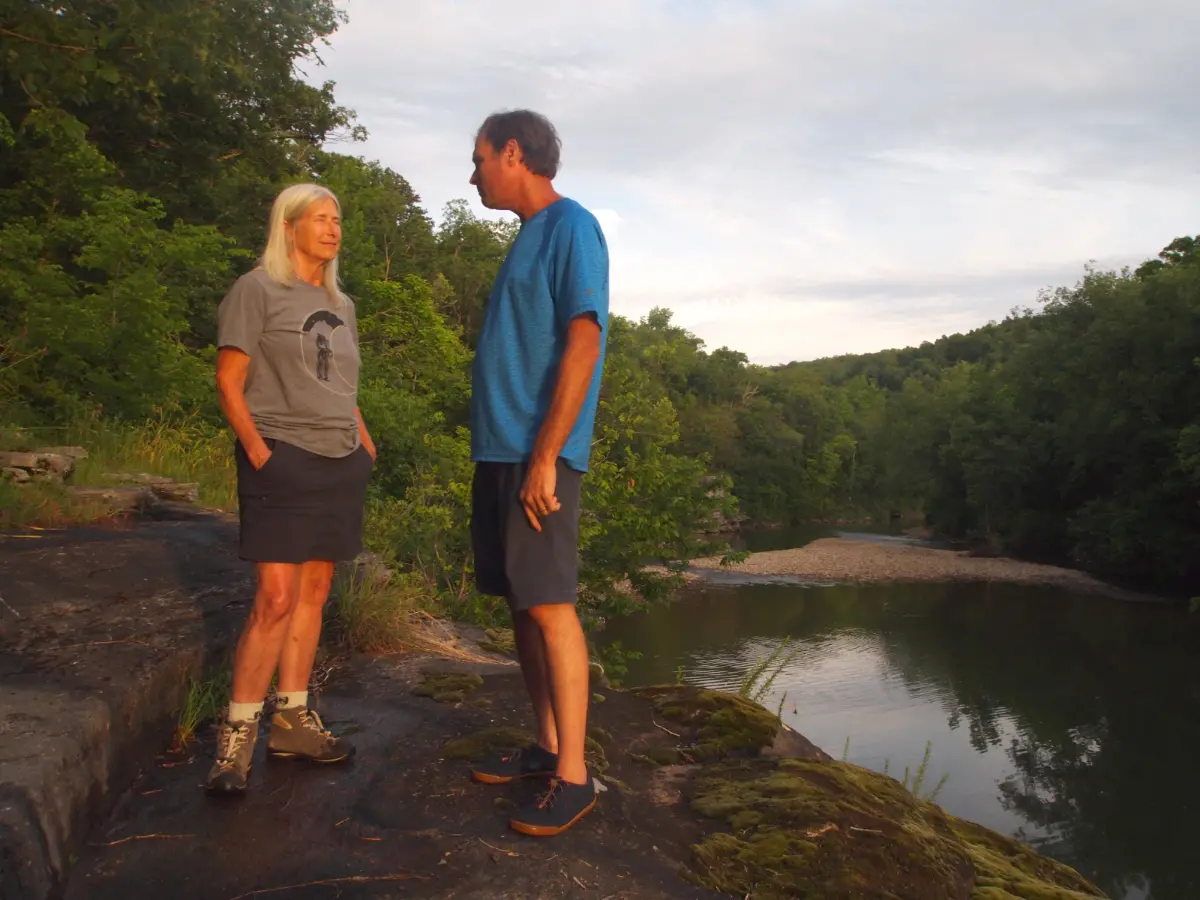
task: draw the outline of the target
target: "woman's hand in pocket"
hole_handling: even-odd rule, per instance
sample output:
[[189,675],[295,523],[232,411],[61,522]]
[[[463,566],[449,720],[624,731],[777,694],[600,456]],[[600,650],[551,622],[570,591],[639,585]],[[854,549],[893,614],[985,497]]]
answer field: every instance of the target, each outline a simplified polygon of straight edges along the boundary
[[248,457],[255,470],[260,470],[265,466],[274,452],[268,447],[264,441],[260,441],[258,446],[252,451],[247,452]]

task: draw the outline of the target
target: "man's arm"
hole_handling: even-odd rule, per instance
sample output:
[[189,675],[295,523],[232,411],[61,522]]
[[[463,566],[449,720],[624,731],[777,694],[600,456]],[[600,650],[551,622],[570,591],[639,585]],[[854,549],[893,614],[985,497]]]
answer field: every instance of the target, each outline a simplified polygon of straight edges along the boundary
[[601,328],[594,316],[586,313],[572,319],[568,327],[566,346],[559,364],[552,400],[545,420],[540,428],[520,497],[531,525],[537,531],[541,530],[539,518],[561,508],[556,496],[556,463],[584,404],[601,351]]
[[553,248],[550,277],[557,324],[566,334],[565,348],[559,361],[550,406],[536,438],[520,497],[531,526],[538,531],[542,530],[539,519],[561,508],[556,496],[556,466],[558,458],[571,434],[588,394],[603,347],[603,337],[608,315],[608,249],[598,223],[591,217],[576,217],[558,227]]
[[546,419],[539,431],[532,455],[533,462],[554,464],[562,450],[574,426],[586,398],[601,351],[601,329],[593,315],[583,314],[573,319],[568,326],[566,346],[559,365],[554,391]]

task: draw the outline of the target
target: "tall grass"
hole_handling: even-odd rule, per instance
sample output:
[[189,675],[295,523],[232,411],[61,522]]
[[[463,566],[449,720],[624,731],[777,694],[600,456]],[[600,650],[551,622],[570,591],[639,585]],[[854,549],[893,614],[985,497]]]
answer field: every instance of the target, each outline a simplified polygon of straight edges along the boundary
[[[949,779],[949,773],[946,772],[932,790],[923,797],[921,792],[927,776],[927,771],[931,756],[932,740],[927,740],[926,748],[922,760],[915,773],[910,773],[910,769],[906,765],[902,785],[911,792],[914,796],[934,802]],[[891,761],[885,760],[884,774],[888,774]],[[913,779],[910,787],[910,777]]]
[[232,687],[232,673],[230,667],[224,667],[202,680],[190,680],[188,687],[188,691],[177,722],[172,748],[182,752],[194,738],[200,726],[219,718],[229,701]]
[[331,632],[350,648],[370,653],[387,652],[409,646],[412,642],[417,616],[429,599],[427,583],[412,576],[392,574],[385,581],[377,575],[357,566],[339,567],[331,592]]
[[[915,773],[906,765],[901,785],[917,798],[935,802],[937,797],[945,786],[949,779],[949,772],[945,772],[934,788],[923,796],[921,792],[926,780],[932,751],[932,740],[927,740],[925,751],[922,760]],[[843,750],[841,761],[846,762],[848,758],[851,737],[847,736]],[[890,758],[885,758],[883,770],[883,775],[890,775]]]
[[341,567],[336,575],[331,595],[329,627],[332,636],[348,649],[364,653],[383,654],[404,651],[429,653],[443,657],[485,662],[495,660],[481,654],[460,636],[453,624],[445,619],[436,583],[420,572],[390,572],[385,579],[369,568],[355,565]]
[[[199,503],[205,507],[227,510],[236,510],[236,474],[231,433],[198,416],[155,419],[137,423],[117,423],[90,416],[64,426],[0,430],[0,449],[31,450],[57,445],[81,446],[88,451],[88,457],[78,461],[70,483],[79,486],[109,486],[119,483],[121,474],[150,474],[199,485]],[[57,526],[100,520],[112,513],[102,501],[78,499],[62,486],[48,481],[19,485],[3,480],[0,484],[0,527],[10,528],[25,525]]]
[[199,483],[200,504],[213,508],[232,510],[236,508],[236,472],[233,454],[233,437],[229,431],[197,416],[152,420],[134,424],[115,424],[95,419],[82,421],[67,428],[64,442],[81,446],[89,450],[88,458],[79,462],[74,479],[77,484],[108,484],[113,473],[143,473],[167,477],[177,481]]
[[11,529],[29,526],[37,526],[53,528],[69,525],[97,522],[111,516],[112,510],[108,503],[94,499],[82,499],[72,494],[60,484],[48,482],[19,485],[7,480],[0,480],[0,529]]
[[[739,695],[761,705],[763,700],[770,691],[779,674],[789,666],[803,649],[799,645],[793,648],[791,639],[788,635],[773,652],[764,658],[746,673],[738,689]],[[782,698],[779,705],[782,709]]]

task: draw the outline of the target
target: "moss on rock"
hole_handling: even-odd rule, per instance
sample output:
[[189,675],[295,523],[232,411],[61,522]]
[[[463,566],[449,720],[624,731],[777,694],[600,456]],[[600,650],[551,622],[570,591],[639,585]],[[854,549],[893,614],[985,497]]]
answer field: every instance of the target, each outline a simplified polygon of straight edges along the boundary
[[605,773],[610,766],[603,746],[596,740],[590,736],[585,739],[585,757],[588,768],[592,774],[597,775]]
[[1078,897],[1092,897],[1101,896],[1093,885],[1075,871],[1035,852],[1028,846],[971,822],[951,817],[955,832],[966,845],[976,871],[976,890],[971,900],[1010,900],[1015,897],[1024,900],[1073,900]]
[[484,632],[484,639],[478,642],[478,646],[483,650],[503,655],[513,655],[516,651],[514,634],[510,628],[487,628]]
[[483,684],[483,680],[479,675],[451,672],[425,672],[421,683],[412,692],[418,696],[427,697],[439,702],[456,703],[461,702]]
[[646,764],[657,767],[680,764],[684,761],[681,751],[668,747],[649,747],[644,754],[634,754],[634,758],[638,758]]
[[696,780],[691,807],[703,816],[725,821],[734,833],[712,833],[694,848],[694,862],[686,875],[695,883],[715,890],[763,898],[861,898],[878,896],[881,885],[892,900],[1079,900],[1105,896],[1073,870],[999,835],[953,817],[935,805],[915,797],[894,779],[845,763],[784,758],[727,760],[706,766]]
[[493,753],[508,750],[515,750],[529,745],[533,739],[529,733],[521,729],[508,726],[497,726],[483,729],[472,734],[447,742],[443,747],[442,755],[446,759],[460,759],[472,762],[480,760]]
[[588,730],[588,737],[590,737],[602,745],[608,745],[612,740],[612,736],[610,732],[600,727],[593,727]]
[[765,747],[771,745],[780,727],[779,718],[753,702],[732,694],[691,686],[655,686],[634,691],[635,695],[651,700],[657,714],[681,730],[677,757],[659,764],[669,764],[680,761],[706,762],[736,756],[755,756]]

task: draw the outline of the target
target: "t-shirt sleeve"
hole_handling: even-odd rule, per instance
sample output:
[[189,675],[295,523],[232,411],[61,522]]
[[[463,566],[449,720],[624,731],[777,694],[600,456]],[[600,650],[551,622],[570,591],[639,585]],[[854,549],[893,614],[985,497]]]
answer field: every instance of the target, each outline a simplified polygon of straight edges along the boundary
[[560,326],[565,329],[573,319],[581,315],[591,314],[603,331],[606,327],[609,310],[609,260],[606,242],[598,223],[589,217],[580,216],[561,222],[556,237],[555,271],[553,280],[555,312]]
[[228,347],[237,349],[253,357],[258,351],[259,339],[263,331],[265,291],[255,278],[240,278],[233,286],[218,307],[218,349]]

